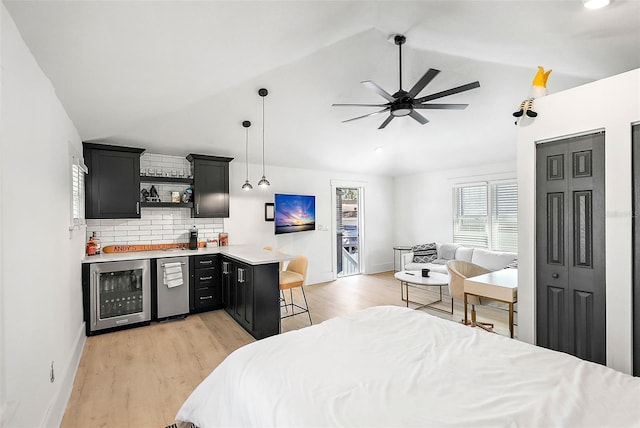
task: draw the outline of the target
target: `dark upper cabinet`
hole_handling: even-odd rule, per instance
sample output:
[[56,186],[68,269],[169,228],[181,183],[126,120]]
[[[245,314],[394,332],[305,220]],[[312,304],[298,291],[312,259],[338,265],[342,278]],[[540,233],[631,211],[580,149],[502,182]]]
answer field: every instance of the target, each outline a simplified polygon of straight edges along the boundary
[[86,181],[85,194],[86,198],[85,211],[86,218],[95,219],[126,218],[140,218],[140,156],[144,149],[88,143],[83,143],[83,150],[85,162],[89,170]]
[[233,158],[191,154],[186,157],[193,165],[193,174],[194,178],[193,193],[193,202],[192,217],[206,217],[224,218],[229,217],[229,163]]

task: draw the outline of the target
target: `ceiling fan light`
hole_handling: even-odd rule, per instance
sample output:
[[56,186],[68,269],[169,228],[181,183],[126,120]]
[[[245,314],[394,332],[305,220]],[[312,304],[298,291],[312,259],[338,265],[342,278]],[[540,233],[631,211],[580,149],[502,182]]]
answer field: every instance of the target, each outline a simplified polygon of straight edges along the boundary
[[610,4],[610,0],[582,0],[583,4],[585,8],[593,10],[603,8],[609,5]]
[[261,179],[258,183],[258,186],[261,188],[266,188],[270,186],[270,182],[268,181],[264,175],[263,175]]
[[394,106],[393,104],[391,107],[391,112],[390,110],[391,115],[398,117],[409,115],[412,111],[413,110],[411,104],[407,103],[401,103]]

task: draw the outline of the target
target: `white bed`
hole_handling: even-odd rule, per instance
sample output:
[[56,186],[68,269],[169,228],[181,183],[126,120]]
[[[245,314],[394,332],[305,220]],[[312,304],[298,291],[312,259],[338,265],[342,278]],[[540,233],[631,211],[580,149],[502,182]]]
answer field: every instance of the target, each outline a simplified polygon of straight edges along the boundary
[[204,428],[223,426],[288,426],[292,427],[313,426],[395,427],[400,426],[583,427],[640,426],[640,379],[561,353],[552,351],[401,307],[381,306],[329,320],[320,324],[261,340],[243,347],[232,353],[197,387],[178,412],[176,419]]

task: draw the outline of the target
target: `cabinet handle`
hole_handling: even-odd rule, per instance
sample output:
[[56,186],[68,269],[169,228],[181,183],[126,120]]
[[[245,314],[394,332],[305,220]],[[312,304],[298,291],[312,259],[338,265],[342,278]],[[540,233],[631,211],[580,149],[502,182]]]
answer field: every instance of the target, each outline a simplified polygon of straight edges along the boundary
[[100,296],[99,275],[97,271],[94,271],[94,279],[95,277],[94,283],[95,289],[94,287],[95,301],[95,315],[94,326],[97,326],[99,320],[101,315],[99,309],[100,305],[99,304]]
[[210,280],[214,277],[213,276],[210,276],[206,277],[200,277],[199,279],[202,281],[206,280]]
[[196,214],[199,215],[199,203],[196,203]]
[[240,268],[237,269],[238,281],[239,283],[243,283],[245,282],[244,273],[244,269]]
[[557,273],[553,273],[552,276],[552,278],[556,279],[559,278],[559,274]]
[[140,202],[136,202],[136,214],[140,214]]
[[209,265],[213,263],[213,261],[211,260],[203,260],[199,261],[199,264],[202,265]]
[[212,296],[203,296],[199,298],[201,299],[199,300],[206,300],[211,299],[214,297]]
[[229,267],[230,263],[225,261],[222,265],[223,271],[222,273],[228,275],[229,273]]

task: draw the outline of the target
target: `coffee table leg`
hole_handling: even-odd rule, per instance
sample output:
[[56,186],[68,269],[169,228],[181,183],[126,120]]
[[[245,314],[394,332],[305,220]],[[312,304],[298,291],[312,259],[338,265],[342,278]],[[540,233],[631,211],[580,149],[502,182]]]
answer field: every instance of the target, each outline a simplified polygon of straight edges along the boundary
[[464,296],[464,324],[466,325],[468,324],[467,311],[467,294],[465,291]]
[[405,284],[406,294],[406,305],[407,309],[409,307],[409,303],[408,288],[408,282],[403,283]]
[[513,338],[514,336],[513,317],[513,303],[509,303],[509,321],[510,337]]

